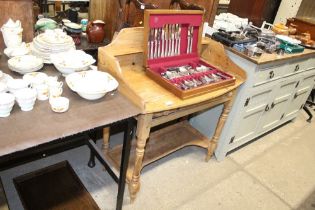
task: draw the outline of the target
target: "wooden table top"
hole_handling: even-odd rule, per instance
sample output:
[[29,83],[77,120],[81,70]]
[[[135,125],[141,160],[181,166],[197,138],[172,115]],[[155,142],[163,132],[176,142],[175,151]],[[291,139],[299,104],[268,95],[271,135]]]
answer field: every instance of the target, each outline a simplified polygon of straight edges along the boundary
[[[95,101],[89,101],[82,98],[77,94],[70,90],[62,77],[60,77],[64,83],[63,88],[63,96],[70,98],[70,106],[68,111],[64,113],[54,113],[51,109],[48,100],[44,101],[36,100],[35,105],[33,110],[28,112],[23,112],[16,102],[10,116],[6,118],[0,118],[0,156],[23,150],[61,138],[69,136],[89,130],[98,127],[116,122],[139,114],[140,110],[127,99],[121,95],[117,90],[112,94],[108,94],[104,97]],[[4,72],[9,74],[15,78],[21,78],[22,76],[9,70],[7,66],[7,58],[3,55],[0,59],[0,69]],[[52,65],[45,65],[42,71],[50,75],[61,75]]]
[[[120,91],[141,108],[143,114],[148,113],[152,113],[170,110],[196,104],[221,96],[235,89],[241,85],[246,77],[245,72],[243,77],[236,76],[236,81],[235,85],[217,90],[198,96],[182,100],[166,89],[161,86],[155,81],[148,77],[143,66],[143,28],[137,28],[125,29],[121,31],[113,42],[105,47],[99,48],[99,68],[108,71],[118,79],[122,85],[120,87]],[[230,65],[222,66],[218,63],[211,62],[211,56],[206,53],[203,58],[223,70],[232,69],[230,70],[240,69],[235,65]],[[227,56],[221,54],[221,58],[215,59],[224,62],[228,60]],[[219,47],[218,50],[224,53],[224,49]],[[228,71],[233,74],[233,72]]]

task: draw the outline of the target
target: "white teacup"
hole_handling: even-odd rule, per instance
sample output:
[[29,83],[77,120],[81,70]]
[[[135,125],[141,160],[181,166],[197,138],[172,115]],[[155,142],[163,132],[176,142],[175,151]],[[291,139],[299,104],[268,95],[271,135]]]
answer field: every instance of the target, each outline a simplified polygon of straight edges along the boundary
[[41,84],[34,87],[36,89],[37,95],[37,99],[40,100],[47,100],[49,97],[49,89],[48,85],[44,83],[45,84]]
[[66,112],[68,110],[69,106],[69,99],[65,97],[56,97],[58,98],[53,98],[49,100],[51,107],[51,108],[54,112],[63,113],[61,112]]
[[9,116],[12,109],[14,105],[14,102],[15,98],[13,94],[5,93],[0,93],[0,117],[7,117]]
[[29,84],[30,83],[22,79],[13,79],[11,80],[10,80],[7,82],[8,90],[12,93],[14,94],[17,90],[25,88],[27,88]]
[[52,83],[57,82],[58,78],[57,76],[48,76],[46,79],[46,83],[48,84]]
[[49,88],[62,88],[63,84],[63,82],[54,81],[50,81],[46,84],[48,84]]
[[62,87],[50,87],[49,90],[49,96],[50,100],[52,98],[60,97],[62,95],[63,91]]
[[23,89],[17,90],[15,94],[16,100],[21,108],[22,111],[30,111],[33,109],[36,99],[36,94],[37,96],[36,90],[30,88],[27,88]]
[[3,93],[7,91],[7,87],[6,83],[2,82],[0,82],[0,93]]
[[[39,74],[38,72],[31,72],[33,73],[26,74],[23,76],[23,80],[24,80],[30,83],[33,88],[35,88],[35,86],[40,85],[45,83],[48,76],[46,74],[42,73]],[[33,76],[34,75],[36,76]]]

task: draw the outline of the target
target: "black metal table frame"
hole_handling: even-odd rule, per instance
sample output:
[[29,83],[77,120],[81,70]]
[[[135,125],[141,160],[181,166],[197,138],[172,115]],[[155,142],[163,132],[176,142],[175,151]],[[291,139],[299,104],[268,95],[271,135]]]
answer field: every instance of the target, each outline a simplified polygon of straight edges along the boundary
[[75,148],[80,146],[87,145],[90,150],[90,158],[88,162],[89,167],[95,167],[95,156],[99,161],[105,168],[109,174],[118,185],[118,190],[116,204],[116,210],[122,210],[124,192],[125,190],[126,174],[129,161],[130,151],[131,145],[131,141],[133,137],[135,122],[134,117],[129,118],[118,122],[117,121],[108,125],[112,125],[117,123],[126,122],[126,128],[124,129],[124,133],[122,153],[120,169],[119,175],[116,175],[115,173],[105,160],[100,150],[96,144],[96,139],[91,139],[90,134],[98,128],[103,128],[104,126],[99,127],[89,131],[84,132],[60,139],[21,151],[6,155],[0,158],[0,171],[15,167],[29,162],[47,157],[61,152]]

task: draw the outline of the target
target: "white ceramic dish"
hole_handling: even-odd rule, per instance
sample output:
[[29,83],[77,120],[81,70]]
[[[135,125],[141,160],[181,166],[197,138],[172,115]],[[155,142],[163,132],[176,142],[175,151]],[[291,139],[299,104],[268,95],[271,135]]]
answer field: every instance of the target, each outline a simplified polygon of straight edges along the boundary
[[24,56],[20,56],[14,57],[8,60],[8,67],[13,71],[17,72],[21,74],[25,74],[31,72],[37,71],[41,69],[43,66],[43,60],[40,58],[33,55],[22,55]]
[[14,93],[17,91],[24,88],[27,88],[29,84],[28,82],[22,79],[14,79],[10,80],[7,83],[8,89],[11,93],[15,94]]
[[51,55],[51,60],[52,62],[59,71],[65,76],[71,73],[72,73],[80,71],[88,70],[90,65],[91,65],[96,62],[95,61],[92,56],[80,50],[69,50],[71,51]]
[[70,28],[75,29],[81,29],[81,25],[76,23],[70,22],[66,22],[68,23],[64,23],[64,25]]
[[24,41],[20,46],[16,47],[9,47],[4,50],[4,54],[8,57],[10,58],[18,56],[26,55],[30,53],[30,43],[25,44]]
[[66,78],[66,82],[70,89],[76,92],[82,97],[88,100],[96,100],[101,98],[107,94],[105,93],[107,93],[114,90],[118,87],[118,82],[109,74],[108,73],[99,71],[92,70],[90,71],[85,71],[73,73],[67,76]]
[[45,33],[39,35],[34,38],[32,43],[30,47],[31,49],[31,53],[43,59],[44,63],[52,63],[50,60],[50,55],[71,50],[71,49],[75,49],[75,44],[72,38],[64,33],[63,31],[59,29],[54,29],[56,30],[46,30]]
[[16,100],[18,103],[22,111],[31,111],[33,108],[36,100],[36,96],[37,94],[35,90],[30,88],[23,88],[25,89],[21,89],[15,92],[15,96]]
[[1,73],[0,74],[3,76],[0,76],[0,82],[7,83],[8,81],[13,79],[11,76],[5,73],[2,73],[0,70]]
[[0,93],[3,93],[7,91],[7,84],[3,82],[0,82]]
[[34,83],[40,83],[40,81],[43,81],[43,83],[48,80],[48,75],[46,73],[40,72],[30,72],[32,73],[28,73],[24,74],[23,79],[24,80],[30,83],[31,85],[34,81]]
[[14,105],[15,98],[13,94],[5,93],[0,93],[0,117],[7,117],[9,116],[12,109]]
[[50,106],[51,104],[51,108],[54,112],[61,113],[66,112],[69,108],[69,99],[65,97],[55,97],[57,98],[52,98],[49,100]]

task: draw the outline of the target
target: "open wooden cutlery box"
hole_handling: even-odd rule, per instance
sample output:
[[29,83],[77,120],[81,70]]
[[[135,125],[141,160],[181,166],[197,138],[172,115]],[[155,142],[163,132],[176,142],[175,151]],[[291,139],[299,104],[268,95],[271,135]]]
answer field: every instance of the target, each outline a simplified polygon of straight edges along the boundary
[[196,10],[146,10],[144,17],[144,65],[146,68],[146,73],[155,81],[182,99],[199,95],[235,84],[235,78],[227,73],[216,68],[200,58],[199,53],[201,48],[201,44],[203,20],[203,12]]

